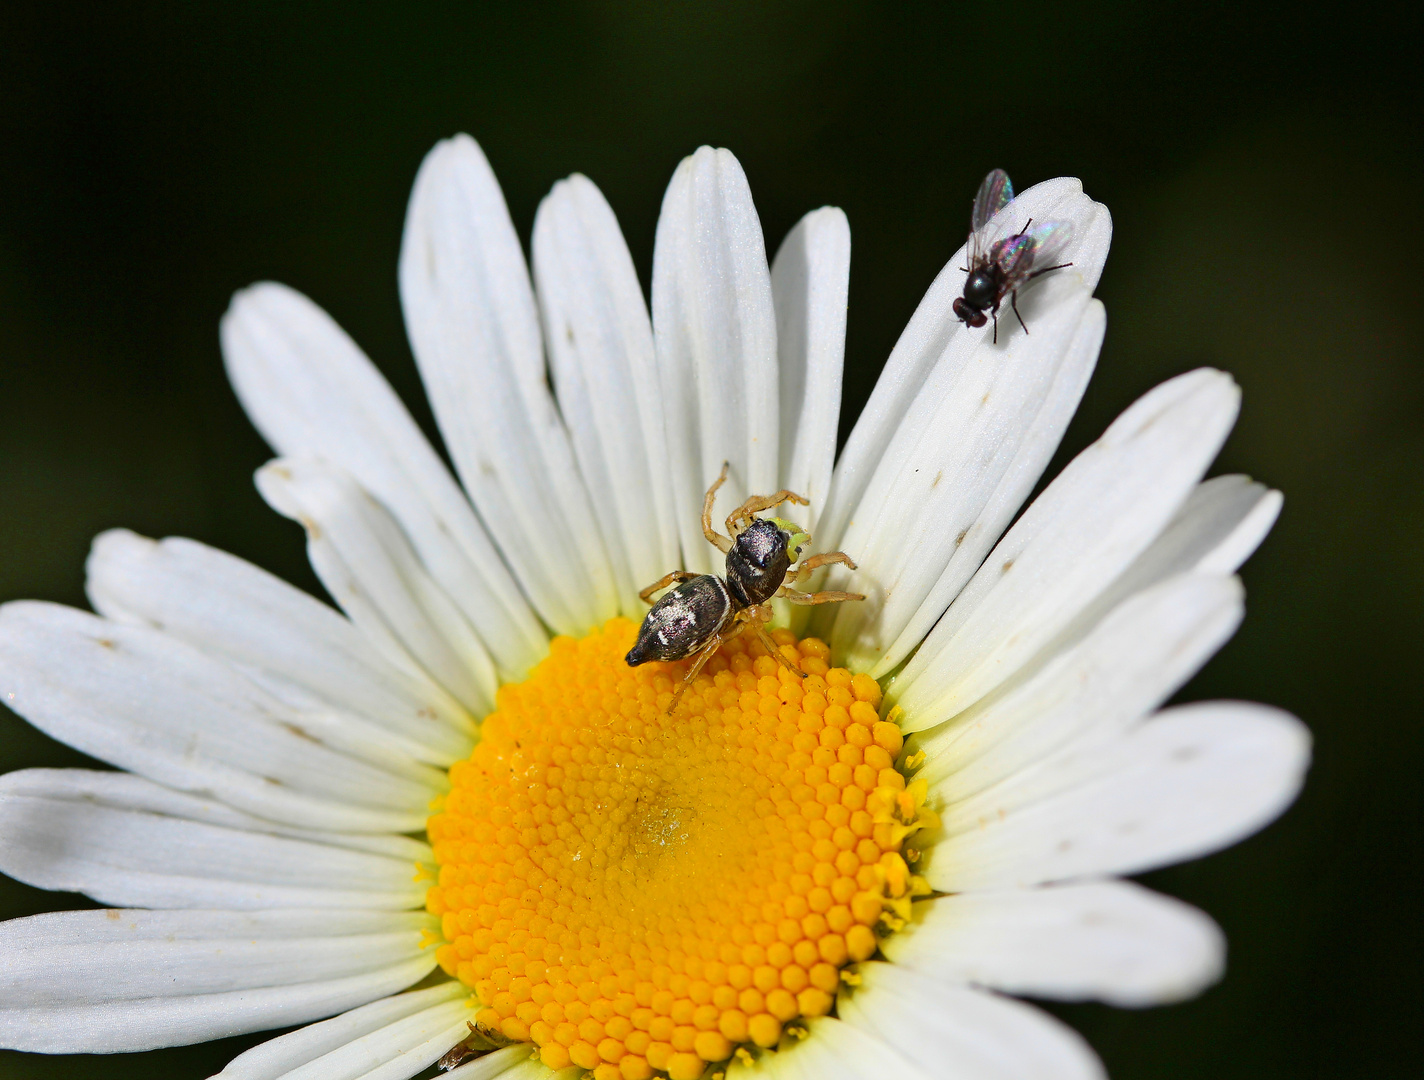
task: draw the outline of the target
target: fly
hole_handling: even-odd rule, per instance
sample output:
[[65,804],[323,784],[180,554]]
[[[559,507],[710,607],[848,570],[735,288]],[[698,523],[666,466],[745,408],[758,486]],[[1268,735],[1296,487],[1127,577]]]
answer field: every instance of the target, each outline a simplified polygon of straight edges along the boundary
[[955,316],[972,328],[983,327],[991,316],[995,325],[993,341],[997,343],[997,312],[1006,294],[1021,326],[1028,333],[1016,303],[1018,289],[1043,274],[1072,265],[1070,261],[1044,266],[1062,253],[1071,235],[1071,223],[1066,221],[1045,221],[1035,225],[1030,218],[1018,232],[991,242],[988,226],[996,214],[1015,199],[1012,184],[1004,170],[996,169],[989,173],[981,184],[974,201],[967,251],[969,265],[962,269],[967,273],[962,296],[953,302]]

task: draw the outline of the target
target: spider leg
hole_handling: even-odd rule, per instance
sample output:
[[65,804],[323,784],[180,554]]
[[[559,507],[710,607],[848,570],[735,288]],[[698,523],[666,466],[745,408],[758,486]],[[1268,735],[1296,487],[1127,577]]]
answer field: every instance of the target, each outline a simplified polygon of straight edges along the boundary
[[754,514],[777,506],[784,502],[790,502],[809,506],[809,501],[803,497],[786,489],[782,489],[774,494],[763,496],[751,496],[726,519],[726,527],[728,532],[735,536],[745,529],[752,522]]
[[858,569],[856,564],[845,552],[834,551],[813,555],[801,561],[794,569],[792,575],[797,582],[804,580],[805,575],[822,566],[832,564],[842,564],[853,570]]
[[704,646],[674,692],[672,697],[667,707],[664,711],[664,715],[670,715],[682,695],[701,670],[720,647],[733,633],[717,635]]
[[705,494],[702,518],[702,528],[706,539],[724,554],[731,550],[732,543],[729,538],[718,533],[713,529],[711,515],[716,493],[726,480],[729,464],[724,461],[720,474]]
[[680,583],[696,578],[700,575],[686,571],[679,570],[670,572],[657,582],[640,591],[640,598],[646,603],[651,603],[652,594],[675,582]]
[[801,592],[783,585],[774,596],[784,599],[793,604],[801,606],[810,606],[828,603],[863,600],[867,598],[862,594],[838,591],[823,591],[812,594]]
[[748,616],[745,621],[752,626],[754,632],[773,658],[782,666],[799,678],[805,679],[805,673],[791,663],[781,652],[779,647],[770,636],[765,627],[765,618],[769,618],[770,612],[763,604],[759,609],[765,613],[765,617],[755,608],[746,609]]

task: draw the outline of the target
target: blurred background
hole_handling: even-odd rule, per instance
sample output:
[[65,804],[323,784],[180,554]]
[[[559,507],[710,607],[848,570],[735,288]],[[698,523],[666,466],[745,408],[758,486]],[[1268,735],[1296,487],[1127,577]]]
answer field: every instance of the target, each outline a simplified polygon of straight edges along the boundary
[[[265,509],[250,481],[267,454],[223,380],[216,325],[234,289],[272,277],[313,296],[354,336],[431,430],[398,308],[395,268],[406,198],[420,158],[439,137],[467,130],[484,145],[525,242],[538,201],[555,180],[577,169],[596,180],[618,214],[646,289],[659,199],[677,161],[703,142],[732,148],[747,170],[771,251],[803,212],[829,202],[847,210],[854,235],[842,439],[920,295],[966,234],[971,195],[989,167],[1004,166],[1020,187],[1068,173],[1114,212],[1116,241],[1100,289],[1110,323],[1097,373],[1053,471],[1150,385],[1199,364],[1230,370],[1244,387],[1244,413],[1215,471],[1246,471],[1286,492],[1279,526],[1244,571],[1250,610],[1244,628],[1181,698],[1240,697],[1276,703],[1300,715],[1315,733],[1315,763],[1302,799],[1275,827],[1223,854],[1148,876],[1148,883],[1206,908],[1228,932],[1232,956],[1225,981],[1190,1004],[1133,1014],[1095,1006],[1055,1008],[1091,1040],[1117,1079],[1402,1075],[1417,1055],[1405,1029],[1419,1008],[1422,721],[1418,689],[1424,633],[1424,369],[1420,258],[1421,69],[1403,5],[1298,3],[1280,20],[1263,4],[1187,3],[685,3],[474,5],[4,3],[0,24],[0,600],[30,596],[83,605],[83,563],[92,534],[111,526],[200,538],[318,591],[298,529]],[[144,1055],[70,1059],[0,1053],[3,1078],[204,1078],[261,1036]],[[82,757],[0,713],[0,767],[81,764]],[[0,916],[88,904],[0,879]]]

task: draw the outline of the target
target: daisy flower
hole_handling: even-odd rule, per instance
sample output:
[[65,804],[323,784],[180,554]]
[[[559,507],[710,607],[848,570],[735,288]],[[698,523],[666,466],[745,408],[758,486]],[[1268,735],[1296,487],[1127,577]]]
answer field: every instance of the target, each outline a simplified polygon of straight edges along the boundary
[[[588,178],[556,183],[533,224],[531,275],[496,181],[477,144],[460,136],[432,150],[415,179],[398,271],[408,333],[457,481],[369,360],[317,305],[284,286],[262,283],[237,294],[220,330],[229,376],[251,419],[280,456],[256,474],[265,500],[305,528],[312,564],[340,612],[236,558],[192,541],[113,531],[97,537],[87,569],[94,614],[36,601],[0,608],[0,693],[21,717],[116,770],[26,769],[0,779],[0,870],[35,887],[80,892],[113,907],[21,918],[0,925],[0,1044],[43,1054],[129,1052],[305,1024],[236,1057],[226,1080],[406,1080],[440,1061],[462,1080],[547,1077],[1088,1078],[1102,1067],[1074,1031],[1009,995],[1141,1006],[1189,997],[1220,976],[1225,944],[1207,915],[1118,878],[1206,853],[1250,835],[1290,804],[1307,766],[1309,739],[1298,721],[1272,708],[1230,701],[1160,708],[1230,635],[1243,615],[1237,569],[1273,524],[1281,496],[1239,475],[1202,479],[1237,416],[1239,391],[1225,373],[1198,369],[1159,386],[1133,405],[1022,510],[1089,382],[1106,324],[1094,291],[1110,242],[1110,215],[1067,178],[1028,189],[987,226],[1004,236],[1028,217],[1070,224],[1069,267],[1033,284],[994,339],[954,318],[964,251],[950,259],[903,333],[836,463],[850,240],[845,214],[825,207],[800,220],[769,264],[744,171],[728,151],[702,148],[676,169],[657,226],[650,316],[614,214]],[[638,590],[673,569],[717,573],[722,557],[700,530],[703,493],[726,461],[722,508],[786,487],[809,500],[776,512],[858,563],[819,570],[823,587],[864,593],[864,600],[780,613],[769,650],[751,633],[728,642],[669,710],[688,663],[623,663],[646,609]]]

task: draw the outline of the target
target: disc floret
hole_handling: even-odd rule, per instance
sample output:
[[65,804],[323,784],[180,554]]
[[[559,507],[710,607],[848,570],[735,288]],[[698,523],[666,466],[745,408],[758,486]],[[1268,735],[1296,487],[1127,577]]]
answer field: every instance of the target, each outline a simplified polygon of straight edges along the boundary
[[621,660],[636,634],[632,623],[617,618],[581,641],[561,637],[525,683],[503,687],[474,754],[451,769],[451,790],[428,824],[440,872],[427,906],[443,922],[439,964],[475,991],[478,1028],[497,1039],[533,1042],[546,1066],[586,1068],[599,1080],[693,1079],[709,1064],[777,1045],[798,1020],[829,1013],[845,966],[874,955],[879,938],[907,917],[911,897],[926,890],[905,859],[904,841],[932,819],[924,807],[923,783],[907,783],[894,763],[903,745],[898,725],[878,717],[881,691],[873,679],[831,666],[824,643],[773,631],[782,666],[753,638],[723,643],[671,712],[668,708],[688,661],[627,667]]

